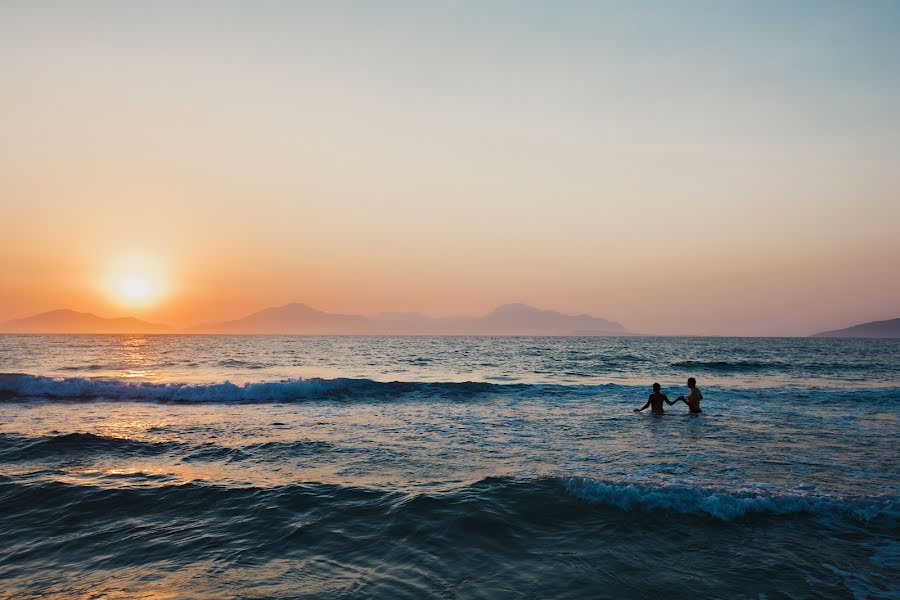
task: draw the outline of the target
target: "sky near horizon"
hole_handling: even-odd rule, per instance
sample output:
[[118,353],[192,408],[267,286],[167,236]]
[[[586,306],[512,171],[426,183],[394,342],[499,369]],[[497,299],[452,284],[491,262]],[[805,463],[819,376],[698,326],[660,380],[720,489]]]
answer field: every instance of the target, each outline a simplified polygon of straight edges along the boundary
[[[900,316],[900,2],[189,2],[4,2],[0,3],[0,321],[62,307],[112,316],[132,315],[176,325],[240,317],[259,308],[299,301],[332,312],[420,311],[433,315],[481,313],[511,301],[616,320],[633,331],[659,334],[796,335]],[[129,294],[150,299],[129,304]]]

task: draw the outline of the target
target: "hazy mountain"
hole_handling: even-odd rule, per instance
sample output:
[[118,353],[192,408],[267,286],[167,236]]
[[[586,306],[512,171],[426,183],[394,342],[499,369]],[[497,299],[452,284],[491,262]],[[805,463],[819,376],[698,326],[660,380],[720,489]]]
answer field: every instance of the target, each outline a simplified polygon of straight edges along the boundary
[[282,306],[263,309],[240,319],[218,323],[200,325],[192,330],[202,333],[265,334],[318,334],[322,335],[361,334],[370,333],[371,322],[364,316],[327,313],[310,307],[301,303],[292,303]]
[[365,335],[369,334],[400,335],[630,335],[619,323],[586,315],[567,315],[556,311],[539,309],[522,304],[504,305],[481,317],[462,316],[434,318],[418,313],[383,313],[370,317],[327,313],[298,302],[284,306],[264,309],[241,319],[196,327],[192,331],[204,333],[265,334],[336,334]]
[[828,331],[815,334],[813,337],[857,338],[900,338],[900,318],[896,318],[889,320],[870,322],[853,326],[843,329]]
[[476,320],[478,330],[490,335],[571,335],[577,333],[581,335],[622,335],[630,333],[618,323],[584,314],[580,315],[568,315],[552,310],[544,310],[519,303],[502,305],[490,313]]
[[0,324],[0,333],[40,333],[44,334],[59,333],[95,334],[130,333],[166,333],[171,331],[169,327],[163,325],[151,323],[133,317],[115,318],[105,318],[93,314],[64,309],[60,309],[42,313],[24,318],[11,320]]

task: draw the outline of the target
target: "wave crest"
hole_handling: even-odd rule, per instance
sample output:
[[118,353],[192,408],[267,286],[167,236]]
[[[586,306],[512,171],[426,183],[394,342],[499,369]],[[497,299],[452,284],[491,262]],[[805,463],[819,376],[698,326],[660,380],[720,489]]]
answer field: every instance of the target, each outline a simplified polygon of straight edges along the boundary
[[694,370],[708,372],[722,372],[727,373],[760,371],[785,369],[789,367],[787,364],[778,362],[770,362],[743,360],[729,361],[715,361],[685,360],[671,363],[671,367],[680,370]]
[[319,399],[370,398],[425,393],[434,396],[472,396],[494,392],[501,388],[528,387],[523,385],[501,385],[478,382],[444,383],[414,382],[380,382],[368,379],[337,378],[333,379],[314,378],[238,384],[227,382],[212,384],[154,383],[85,378],[55,378],[23,374],[0,374],[0,394],[23,398],[78,399],[106,399],[148,401],[261,403],[272,402],[290,402]]
[[751,491],[737,492],[706,488],[669,485],[651,486],[609,482],[582,477],[561,479],[566,491],[576,497],[592,503],[608,505],[624,510],[664,510],[687,514],[697,514],[709,516],[722,521],[730,521],[756,514],[774,514],[781,515],[802,513],[843,516],[867,522],[879,518],[897,519],[900,514],[900,499],[893,496],[880,496],[871,498],[851,499],[794,494],[774,495]]
[[63,456],[93,454],[140,456],[158,455],[180,447],[179,443],[162,441],[156,442],[135,440],[77,432],[78,433],[62,434],[38,439],[8,434],[0,434],[0,462],[17,461],[28,459],[56,458]]

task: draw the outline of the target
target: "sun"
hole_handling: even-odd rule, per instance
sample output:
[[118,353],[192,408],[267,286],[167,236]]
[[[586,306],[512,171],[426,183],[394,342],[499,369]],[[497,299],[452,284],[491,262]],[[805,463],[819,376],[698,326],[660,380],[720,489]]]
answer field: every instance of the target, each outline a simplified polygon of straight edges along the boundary
[[120,299],[126,303],[138,305],[147,303],[155,294],[155,288],[154,284],[147,276],[140,274],[131,274],[123,276],[118,283],[117,288]]
[[109,268],[105,277],[104,289],[107,296],[118,304],[130,308],[143,308],[148,307],[160,301],[165,294],[167,289],[166,282],[163,271],[157,261],[153,261],[146,259],[122,258]]
[[161,281],[150,273],[142,272],[126,272],[116,276],[113,280],[110,290],[111,294],[118,303],[126,306],[135,308],[148,306],[154,303],[162,296],[163,288]]

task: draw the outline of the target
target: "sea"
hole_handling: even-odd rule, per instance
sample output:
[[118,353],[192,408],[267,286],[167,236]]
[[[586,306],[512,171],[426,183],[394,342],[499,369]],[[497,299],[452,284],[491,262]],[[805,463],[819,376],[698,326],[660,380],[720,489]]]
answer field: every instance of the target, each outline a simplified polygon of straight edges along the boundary
[[[853,598],[900,598],[900,341],[781,338],[587,337],[20,336],[0,335],[0,597],[5,598]],[[671,399],[687,393],[686,378],[695,377],[703,394],[702,415],[690,415],[681,402],[660,415],[636,413],[657,381]]]

